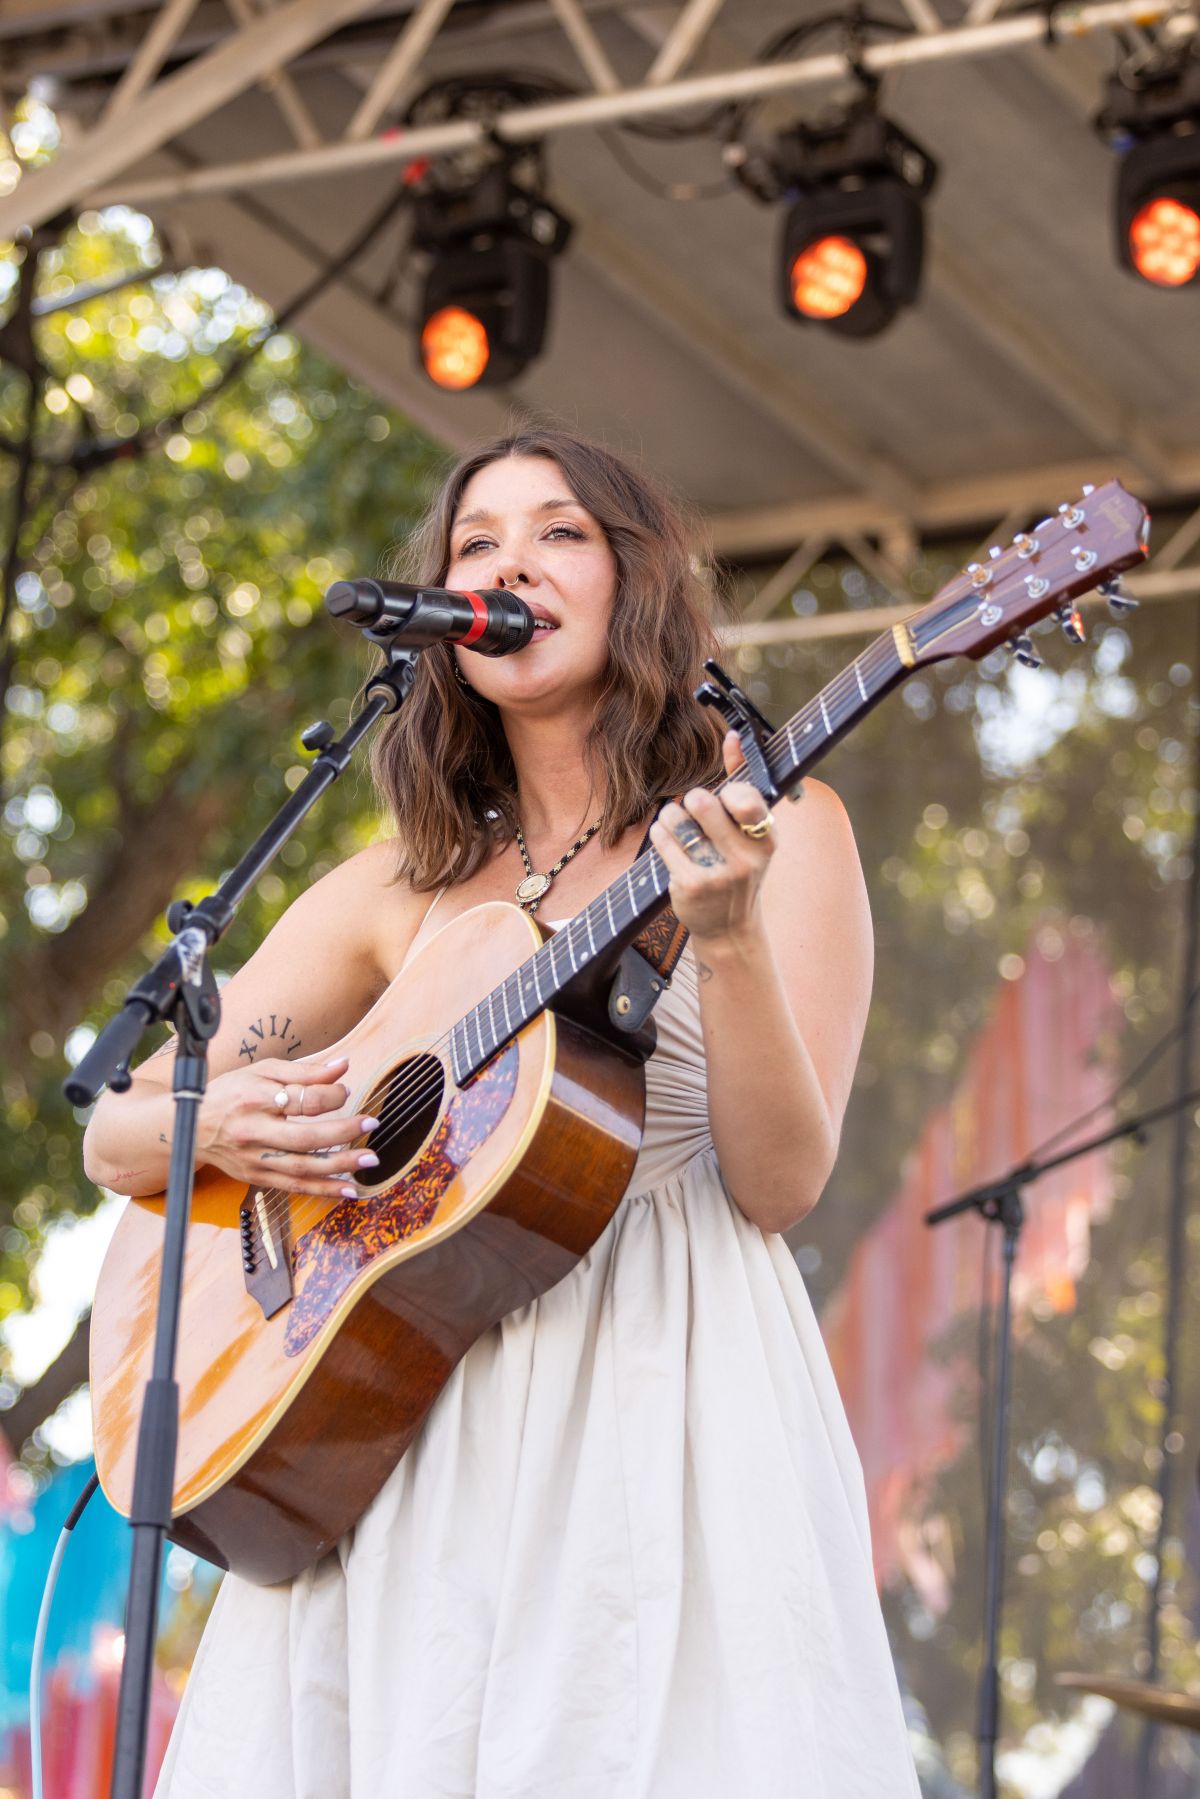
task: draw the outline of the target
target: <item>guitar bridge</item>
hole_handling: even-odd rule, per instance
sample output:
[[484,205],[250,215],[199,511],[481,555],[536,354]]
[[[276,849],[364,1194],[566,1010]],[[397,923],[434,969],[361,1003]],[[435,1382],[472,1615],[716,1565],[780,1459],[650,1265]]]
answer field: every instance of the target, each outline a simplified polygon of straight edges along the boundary
[[289,1225],[289,1211],[286,1198],[271,1190],[248,1189],[241,1205],[239,1216],[240,1249],[246,1290],[260,1305],[264,1318],[270,1318],[293,1298],[292,1261]]

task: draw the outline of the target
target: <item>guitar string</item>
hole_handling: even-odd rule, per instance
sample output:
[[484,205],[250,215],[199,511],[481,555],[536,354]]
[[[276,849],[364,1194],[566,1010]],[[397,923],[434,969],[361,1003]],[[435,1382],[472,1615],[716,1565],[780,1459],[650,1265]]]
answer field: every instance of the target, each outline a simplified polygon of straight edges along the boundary
[[[380,1126],[367,1138],[370,1144],[380,1151],[395,1141],[429,1103],[440,1088],[444,1090],[446,1073],[453,1074],[443,1063],[436,1078],[432,1078],[429,1069],[409,1074],[405,1081],[391,1080],[384,1105],[380,1111]],[[848,690],[857,685],[853,672],[856,665],[865,665],[868,656],[891,640],[878,639],[850,665],[830,681],[808,705],[771,737],[766,747],[771,754],[784,738],[792,749],[795,729],[805,712],[814,711],[834,717],[841,709],[841,702],[848,695],[836,693],[836,689],[842,685]],[[570,932],[612,892],[610,887],[567,923],[556,937],[541,945],[527,961],[456,1023],[461,1024],[474,1015],[480,1014],[495,992],[507,987],[508,981],[517,978],[517,997],[520,1001],[520,977],[522,970],[540,957],[549,964],[552,979],[558,979],[551,948],[564,937],[571,952]],[[309,1202],[304,1209],[312,1211],[312,1202],[321,1203],[321,1196],[308,1194],[294,1196],[282,1189],[260,1189],[271,1225],[277,1223],[287,1211],[289,1198]],[[653,850],[635,861],[624,877],[632,895],[632,875],[641,863],[647,863],[651,869],[655,861],[661,860]],[[423,1055],[431,1055],[448,1042],[451,1032],[447,1032],[432,1045],[426,1047]],[[719,793],[734,777],[726,775],[712,791]],[[826,738],[844,722],[840,717],[834,720],[832,730],[826,730]],[[342,1199],[349,1196],[331,1192],[330,1199]],[[477,1032],[482,1048],[482,1028],[477,1019]],[[494,1053],[506,1039],[501,1039],[489,1053]],[[366,1201],[377,1196],[366,1194],[361,1196]],[[518,1028],[531,1021],[527,1017]],[[331,1190],[337,1177],[331,1177]],[[619,879],[611,887],[620,887]],[[576,965],[571,955],[573,973]],[[400,1106],[408,1108],[401,1114]],[[345,1178],[352,1178],[348,1170]],[[622,925],[633,921],[622,920]]]
[[[822,720],[826,742],[835,735],[862,705],[868,705],[879,695],[863,693],[863,675],[887,672],[879,666],[883,658],[898,655],[892,636],[885,633],[875,640],[808,703],[767,740],[763,750],[769,759],[785,742],[794,754],[800,741],[814,728],[817,715]],[[395,1140],[446,1085],[446,1075],[454,1076],[442,1063],[437,1077],[431,1079],[427,1064],[422,1072],[409,1075],[405,1081],[391,1080],[376,1131],[367,1140],[382,1149]],[[469,1019],[476,1019],[476,1035],[482,1049],[482,1011],[487,1004],[493,1020],[489,1038],[494,1035],[494,994],[498,991],[506,995],[508,982],[516,978],[518,1007],[520,1012],[522,971],[540,960],[548,966],[552,981],[558,981],[558,972],[553,961],[553,948],[562,936],[566,938],[573,973],[577,971],[570,934],[581,923],[590,928],[593,913],[603,900],[612,919],[611,893],[618,880],[569,921],[559,935],[540,946],[521,968],[515,971],[458,1020],[469,1043]],[[289,1201],[301,1205],[306,1213],[321,1207],[321,1195],[296,1196],[279,1189],[260,1190],[265,1202],[269,1197],[268,1217],[275,1223],[289,1208]],[[635,861],[625,878],[636,911],[631,875],[644,862],[643,878],[653,873],[656,893],[660,859],[652,850]],[[447,1033],[422,1053],[428,1057],[448,1043],[451,1033]],[[971,594],[966,591],[941,603],[943,610]],[[712,790],[719,794],[734,777],[726,775]],[[848,697],[852,703],[842,718],[842,704]],[[536,967],[533,976],[535,993],[539,991]],[[526,1016],[517,1027],[518,1032],[531,1020]],[[491,1055],[507,1038],[493,1044]],[[331,1199],[347,1196],[330,1194]],[[622,927],[633,920],[622,920]],[[857,699],[852,689],[859,688]]]

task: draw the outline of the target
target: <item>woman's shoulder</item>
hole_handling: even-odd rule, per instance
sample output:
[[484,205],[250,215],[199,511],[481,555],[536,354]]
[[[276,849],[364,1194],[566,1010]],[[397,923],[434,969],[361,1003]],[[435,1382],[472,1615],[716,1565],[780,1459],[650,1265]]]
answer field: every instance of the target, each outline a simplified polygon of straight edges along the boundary
[[[378,839],[342,861],[313,883],[296,904],[306,913],[308,922],[322,932],[351,940],[357,954],[381,970],[394,959],[395,947],[400,939],[414,937],[431,896],[417,892],[400,872],[400,853],[396,838]],[[381,947],[386,943],[388,947],[386,958]]]
[[779,803],[774,810],[777,847],[787,856],[810,856],[816,846],[841,852],[857,861],[852,826],[845,806],[835,791],[825,783],[809,776],[796,791],[796,799]]

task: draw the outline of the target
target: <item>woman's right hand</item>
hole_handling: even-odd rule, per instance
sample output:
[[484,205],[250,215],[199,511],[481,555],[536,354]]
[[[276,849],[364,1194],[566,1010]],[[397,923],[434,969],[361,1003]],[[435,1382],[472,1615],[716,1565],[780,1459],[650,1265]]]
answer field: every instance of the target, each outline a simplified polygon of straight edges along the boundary
[[199,1162],[216,1167],[249,1186],[270,1186],[295,1192],[356,1197],[359,1190],[351,1181],[360,1171],[378,1166],[378,1156],[363,1147],[348,1148],[349,1140],[378,1128],[378,1119],[342,1112],[350,1093],[339,1077],[347,1070],[348,1058],[342,1055],[332,1060],[304,1059],[293,1062],[272,1058],[216,1076],[209,1084],[201,1107],[197,1152]]

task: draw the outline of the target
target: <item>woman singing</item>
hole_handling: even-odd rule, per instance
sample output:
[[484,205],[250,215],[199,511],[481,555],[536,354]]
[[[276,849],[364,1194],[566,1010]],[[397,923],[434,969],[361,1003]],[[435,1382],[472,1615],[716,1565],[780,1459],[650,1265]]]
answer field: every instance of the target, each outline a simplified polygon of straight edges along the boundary
[[[161,1799],[913,1799],[918,1790],[873,1581],[861,1471],[801,1277],[781,1235],[814,1207],[833,1165],[869,1001],[873,941],[864,886],[848,822],[832,792],[814,782],[772,819],[749,784],[707,787],[741,758],[691,696],[713,641],[688,535],[678,514],[642,477],[609,453],[561,432],[531,431],[470,454],[450,475],[413,550],[413,577],[452,588],[512,587],[542,622],[526,649],[494,660],[442,646],[423,654],[412,698],[378,736],[374,773],[396,833],[337,868],[299,898],[227,988],[200,1123],[200,1158],[242,1182],[283,1181],[294,1192],[355,1194],[372,1165],[341,1146],[375,1124],[347,1114],[348,1090],[327,1053],[446,922],[543,874],[539,922],[568,920],[628,868],[647,833],[669,869],[671,903],[691,938],[655,1019],[644,1141],[622,1204],[593,1249],[561,1283],[490,1330],[459,1363],[412,1445],[355,1529],[322,1561],[288,1584],[264,1589],[227,1576],[197,1657],[158,1789]],[[95,1181],[145,1194],[164,1187],[172,1113],[169,1061],[151,1060],[125,1097],[102,1099],[87,1133],[87,1169]],[[290,1014],[303,1057],[243,1059],[249,1020]]]

